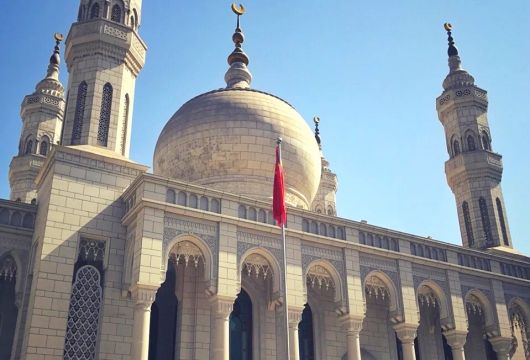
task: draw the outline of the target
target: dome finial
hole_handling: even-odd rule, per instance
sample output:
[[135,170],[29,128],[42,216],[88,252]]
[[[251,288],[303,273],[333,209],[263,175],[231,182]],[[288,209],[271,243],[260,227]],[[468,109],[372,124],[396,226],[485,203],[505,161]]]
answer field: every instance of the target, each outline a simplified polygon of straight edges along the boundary
[[59,45],[64,38],[63,34],[55,33],[54,38],[56,42],[53,53],[50,58],[49,63],[47,70],[47,76],[41,81],[37,84],[36,89],[36,93],[45,93],[54,95],[62,97],[64,93],[64,89],[62,85],[59,81],[60,50]]
[[237,25],[234,33],[232,39],[235,45],[235,49],[233,51],[228,57],[228,63],[230,68],[225,75],[225,80],[227,84],[227,87],[234,88],[248,88],[252,80],[252,76],[246,67],[249,63],[249,58],[243,50],[241,45],[244,41],[244,36],[240,27],[240,18],[245,12],[245,8],[241,3],[239,8],[237,7],[235,1],[231,6],[232,11],[237,15]]
[[320,118],[318,117],[314,117],[313,120],[315,124],[315,138],[320,149],[321,149],[321,140],[319,128]]
[[452,26],[450,23],[446,23],[445,22],[444,27],[447,32],[448,36],[448,55],[449,57],[458,55],[458,50],[454,43],[451,31],[452,31]]

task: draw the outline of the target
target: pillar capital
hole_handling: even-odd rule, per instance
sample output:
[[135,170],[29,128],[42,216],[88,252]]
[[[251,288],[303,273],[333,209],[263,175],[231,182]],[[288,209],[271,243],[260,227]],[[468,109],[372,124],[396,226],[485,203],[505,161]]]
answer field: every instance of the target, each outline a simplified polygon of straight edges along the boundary
[[488,339],[496,353],[499,360],[508,360],[511,347],[512,347],[512,338],[498,336],[496,337],[492,337]]
[[465,345],[466,340],[468,331],[466,331],[451,329],[453,330],[447,330],[442,333],[445,337],[447,341],[448,345],[450,345],[452,349],[461,348]]
[[341,325],[342,330],[346,331],[348,333],[354,333],[359,334],[362,329],[362,325],[364,318],[364,316],[346,314],[338,318]]
[[218,294],[214,294],[214,295],[207,299],[210,303],[212,310],[216,315],[216,317],[224,317],[228,318],[233,309],[233,305],[236,298],[232,296],[227,296]]
[[157,291],[159,287],[150,285],[142,285],[136,284],[131,287],[131,297],[135,303],[135,307],[140,308],[149,308],[155,300]]
[[303,308],[289,306],[288,309],[288,316],[289,326],[292,327],[297,327],[301,320],[302,316]]
[[399,339],[404,343],[408,343],[413,342],[416,337],[417,333],[417,329],[419,325],[420,324],[415,324],[403,322],[393,325],[393,326]]

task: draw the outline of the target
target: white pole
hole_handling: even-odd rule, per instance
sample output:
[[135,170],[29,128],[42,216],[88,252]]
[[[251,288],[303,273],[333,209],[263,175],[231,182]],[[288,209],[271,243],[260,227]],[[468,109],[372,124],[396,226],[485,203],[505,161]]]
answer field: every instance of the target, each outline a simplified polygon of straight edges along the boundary
[[[286,249],[285,226],[285,219],[281,218],[281,232],[283,252],[283,266],[284,272],[283,277],[284,299],[284,304],[283,302],[284,310],[284,320],[286,340],[286,355],[285,359],[288,360],[290,359],[289,332],[288,304],[287,287],[287,260]],[[279,158],[281,161],[281,147],[282,139],[278,137],[276,141],[279,151]],[[282,165],[282,171],[283,169],[283,163]]]

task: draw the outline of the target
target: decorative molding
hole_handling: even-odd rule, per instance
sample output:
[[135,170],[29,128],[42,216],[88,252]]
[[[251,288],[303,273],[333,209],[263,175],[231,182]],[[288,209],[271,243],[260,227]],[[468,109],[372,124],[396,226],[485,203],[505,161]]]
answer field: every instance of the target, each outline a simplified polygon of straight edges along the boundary
[[503,283],[504,294],[505,298],[506,305],[509,306],[512,299],[515,298],[519,298],[525,302],[528,307],[530,307],[530,291],[527,287],[513,284]]
[[462,286],[467,286],[483,290],[491,290],[491,285],[489,280],[475,276],[471,275],[459,274],[460,281]]
[[145,58],[145,48],[135,35],[133,35],[132,38],[132,45],[133,47],[138,53],[142,59]]
[[421,267],[416,265],[412,265],[412,270],[413,276],[415,276],[426,279],[431,280],[443,281],[446,282],[447,280],[446,274],[444,270],[433,268]]
[[92,22],[90,23],[76,26],[75,35],[76,36],[82,36],[99,32],[99,23],[97,22]]
[[308,245],[303,241],[301,245],[301,250],[302,254],[311,255],[322,259],[343,261],[343,252],[339,250],[332,249]]
[[117,164],[91,158],[76,154],[73,154],[59,150],[55,153],[55,158],[59,160],[77,165],[80,165],[95,168],[102,171],[106,172],[110,172],[117,173],[123,175],[132,177],[136,177],[142,173],[140,170]]
[[280,237],[276,238],[260,235],[252,233],[240,231],[238,229],[237,234],[238,242],[250,243],[251,244],[266,246],[271,248],[280,249],[282,248],[281,240]]
[[360,264],[361,266],[373,268],[375,270],[381,270],[397,272],[398,270],[397,262],[394,260],[390,260],[383,258],[377,258],[365,255],[361,253],[360,256]]
[[[238,265],[237,278],[238,282],[242,281],[241,280],[241,275],[242,269],[241,265],[242,259],[243,254],[252,248],[258,247],[266,250],[272,254],[277,261],[281,272],[284,274],[283,267],[283,253],[281,249],[273,248],[271,247],[238,241],[237,246],[237,267]],[[280,274],[272,274],[275,280],[275,281],[279,281],[281,278]],[[281,289],[283,289],[281,280],[278,287]]]
[[127,33],[117,28],[116,28],[106,24],[105,23],[103,33],[118,38],[125,41],[127,40]]

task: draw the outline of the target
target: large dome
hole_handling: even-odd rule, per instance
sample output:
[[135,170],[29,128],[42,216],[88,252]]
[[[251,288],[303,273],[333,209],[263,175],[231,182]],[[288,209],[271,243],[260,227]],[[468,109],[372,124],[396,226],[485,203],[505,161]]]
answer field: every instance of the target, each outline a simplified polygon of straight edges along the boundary
[[271,198],[274,173],[276,138],[282,137],[282,161],[285,169],[286,201],[291,205],[309,208],[319,186],[321,166],[319,149],[314,136],[309,126],[293,107],[286,102],[272,95],[248,88],[227,88],[209,92],[198,96],[185,103],[167,123],[160,135],[154,153],[153,170],[155,174],[259,199]]

